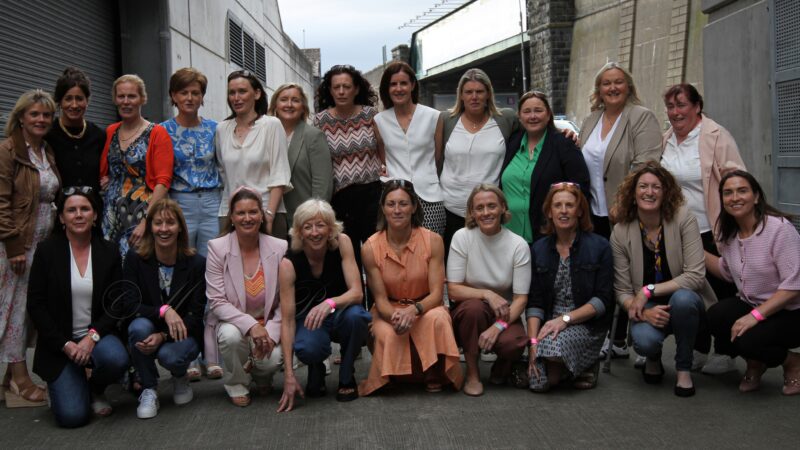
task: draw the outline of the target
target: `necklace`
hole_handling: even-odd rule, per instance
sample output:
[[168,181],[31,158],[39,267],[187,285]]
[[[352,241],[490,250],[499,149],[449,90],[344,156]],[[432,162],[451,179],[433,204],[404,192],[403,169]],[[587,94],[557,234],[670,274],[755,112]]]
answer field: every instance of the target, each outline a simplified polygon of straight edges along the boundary
[[482,118],[479,122],[475,122],[470,119],[465,114],[461,116],[465,119],[465,120],[469,126],[470,130],[474,132],[477,131],[484,125],[487,118],[486,116],[482,117]]
[[122,127],[120,126],[119,134],[118,137],[121,142],[127,142],[133,139],[137,136],[138,136],[141,131],[143,127],[143,126],[140,125],[132,134],[130,134],[128,138],[123,138],[122,135]]
[[80,133],[76,135],[74,135],[68,131],[63,122],[61,117],[59,117],[58,122],[60,127],[65,134],[69,137],[73,139],[81,139],[84,135],[87,129],[87,123],[85,119],[83,121],[83,127]]

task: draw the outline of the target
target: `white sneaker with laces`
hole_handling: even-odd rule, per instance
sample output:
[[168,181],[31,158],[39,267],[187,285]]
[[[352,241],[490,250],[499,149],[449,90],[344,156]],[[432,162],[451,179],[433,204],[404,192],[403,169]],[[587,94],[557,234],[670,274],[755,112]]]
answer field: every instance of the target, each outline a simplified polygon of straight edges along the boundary
[[137,417],[141,419],[147,419],[156,417],[159,407],[159,402],[156,390],[151,388],[143,390],[139,398],[139,404],[137,408]]
[[182,405],[191,402],[193,398],[193,391],[187,376],[185,375],[182,377],[173,377],[173,400],[176,405]]
[[[622,346],[618,346],[615,344],[611,345],[611,355],[612,359],[625,359],[629,358],[630,353],[628,347],[625,342]],[[600,351],[599,356],[601,359],[605,359],[607,354],[610,342],[607,336]]]
[[713,375],[720,375],[729,372],[736,371],[736,366],[733,358],[725,355],[713,354],[708,357],[707,361],[703,366],[701,370],[702,373]]
[[697,371],[701,370],[706,363],[708,359],[708,354],[702,353],[696,350],[693,350],[693,360],[692,364],[691,371]]

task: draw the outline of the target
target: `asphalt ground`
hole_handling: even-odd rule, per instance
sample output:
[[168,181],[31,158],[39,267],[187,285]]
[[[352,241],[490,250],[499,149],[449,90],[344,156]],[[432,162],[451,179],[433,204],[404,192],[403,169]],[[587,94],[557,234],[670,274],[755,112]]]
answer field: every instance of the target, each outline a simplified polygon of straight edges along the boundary
[[[738,372],[719,376],[693,375],[698,394],[691,398],[677,398],[672,392],[675,376],[673,363],[674,343],[670,338],[665,345],[666,378],[661,386],[645,385],[632,360],[613,360],[611,374],[602,373],[596,390],[578,391],[566,386],[541,395],[508,386],[486,385],[485,395],[473,399],[459,392],[426,393],[421,385],[396,386],[350,403],[338,403],[333,397],[338,381],[337,365],[327,379],[328,397],[298,401],[293,412],[276,414],[282,386],[282,374],[275,379],[273,392],[265,397],[254,396],[250,407],[238,408],[230,404],[220,381],[205,380],[192,384],[196,398],[189,404],[179,407],[173,404],[168,374],[163,374],[159,389],[161,408],[155,419],[141,420],[136,418],[137,399],[115,384],[106,391],[115,411],[109,418],[94,418],[90,424],[80,429],[58,429],[47,407],[8,409],[0,405],[0,449],[41,448],[174,448],[179,449],[212,448],[316,449],[323,448],[369,449],[586,448],[707,448],[800,448],[800,396],[786,397],[781,394],[782,369],[770,369],[763,378],[761,391],[741,395],[736,389],[745,364],[738,359]],[[357,361],[357,379],[365,377],[370,359],[365,349],[363,359]],[[481,363],[483,377],[487,379],[490,363]],[[301,383],[305,383],[305,368],[296,371]]]

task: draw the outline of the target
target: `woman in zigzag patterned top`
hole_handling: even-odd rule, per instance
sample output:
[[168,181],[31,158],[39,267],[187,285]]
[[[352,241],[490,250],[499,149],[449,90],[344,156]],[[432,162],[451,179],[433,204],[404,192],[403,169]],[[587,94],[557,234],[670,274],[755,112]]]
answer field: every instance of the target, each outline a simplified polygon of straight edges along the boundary
[[317,113],[314,117],[314,125],[322,130],[326,137],[330,149],[333,167],[334,192],[331,203],[336,213],[337,219],[343,222],[345,232],[351,237],[359,269],[361,265],[361,242],[366,240],[375,232],[379,199],[381,191],[380,176],[385,170],[385,158],[374,119],[378,111],[374,106],[377,98],[369,83],[358,70],[349,65],[335,65],[326,73],[316,93],[315,100]]

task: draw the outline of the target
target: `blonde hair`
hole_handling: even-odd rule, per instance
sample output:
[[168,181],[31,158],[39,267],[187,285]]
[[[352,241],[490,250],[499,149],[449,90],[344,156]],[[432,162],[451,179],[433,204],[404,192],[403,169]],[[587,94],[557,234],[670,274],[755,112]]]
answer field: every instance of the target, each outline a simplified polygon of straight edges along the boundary
[[342,222],[336,220],[334,210],[328,202],[316,198],[312,198],[299,205],[294,214],[292,227],[290,231],[291,241],[291,249],[295,251],[301,250],[303,246],[302,232],[302,228],[306,221],[319,217],[327,224],[331,231],[328,237],[328,249],[337,249],[339,244],[338,238],[343,229]]
[[616,69],[622,72],[628,86],[628,91],[627,103],[638,105],[640,105],[641,101],[638,96],[637,92],[631,73],[623,66],[616,62],[608,62],[598,71],[595,77],[594,88],[592,93],[589,98],[591,106],[591,111],[594,111],[604,109],[604,104],[600,95],[600,88],[601,78],[604,73],[610,70]]
[[283,91],[290,89],[297,89],[300,94],[301,100],[303,107],[303,112],[301,118],[304,122],[308,119],[309,113],[309,108],[308,99],[302,87],[296,83],[287,83],[280,86],[275,90],[270,99],[267,114],[271,116],[277,116],[276,111],[278,98]]
[[505,196],[501,189],[495,185],[486,183],[482,183],[475,187],[470,194],[467,201],[467,205],[465,223],[466,228],[471,229],[477,227],[477,222],[472,216],[472,211],[474,204],[474,197],[478,194],[484,192],[490,192],[496,195],[501,205],[505,210],[501,218],[501,224],[507,223],[511,218],[511,214],[509,211],[508,204]]
[[458,117],[463,113],[464,109],[462,98],[461,99],[465,83],[471,81],[481,82],[487,90],[488,96],[486,107],[492,116],[499,116],[500,114],[495,105],[495,100],[493,88],[490,79],[486,73],[480,69],[476,68],[473,68],[466,71],[459,80],[457,91],[456,102],[450,115],[452,117]]
[[22,117],[29,108],[36,104],[40,104],[48,108],[51,113],[55,113],[56,105],[50,94],[41,89],[34,89],[24,92],[18,99],[8,118],[5,128],[5,137],[11,137],[12,133],[21,128],[21,121]]
[[147,104],[147,93],[145,84],[142,78],[135,74],[125,74],[116,79],[112,85],[112,101],[116,102],[116,90],[118,85],[124,83],[131,83],[136,85],[139,94],[142,98],[143,104]]

